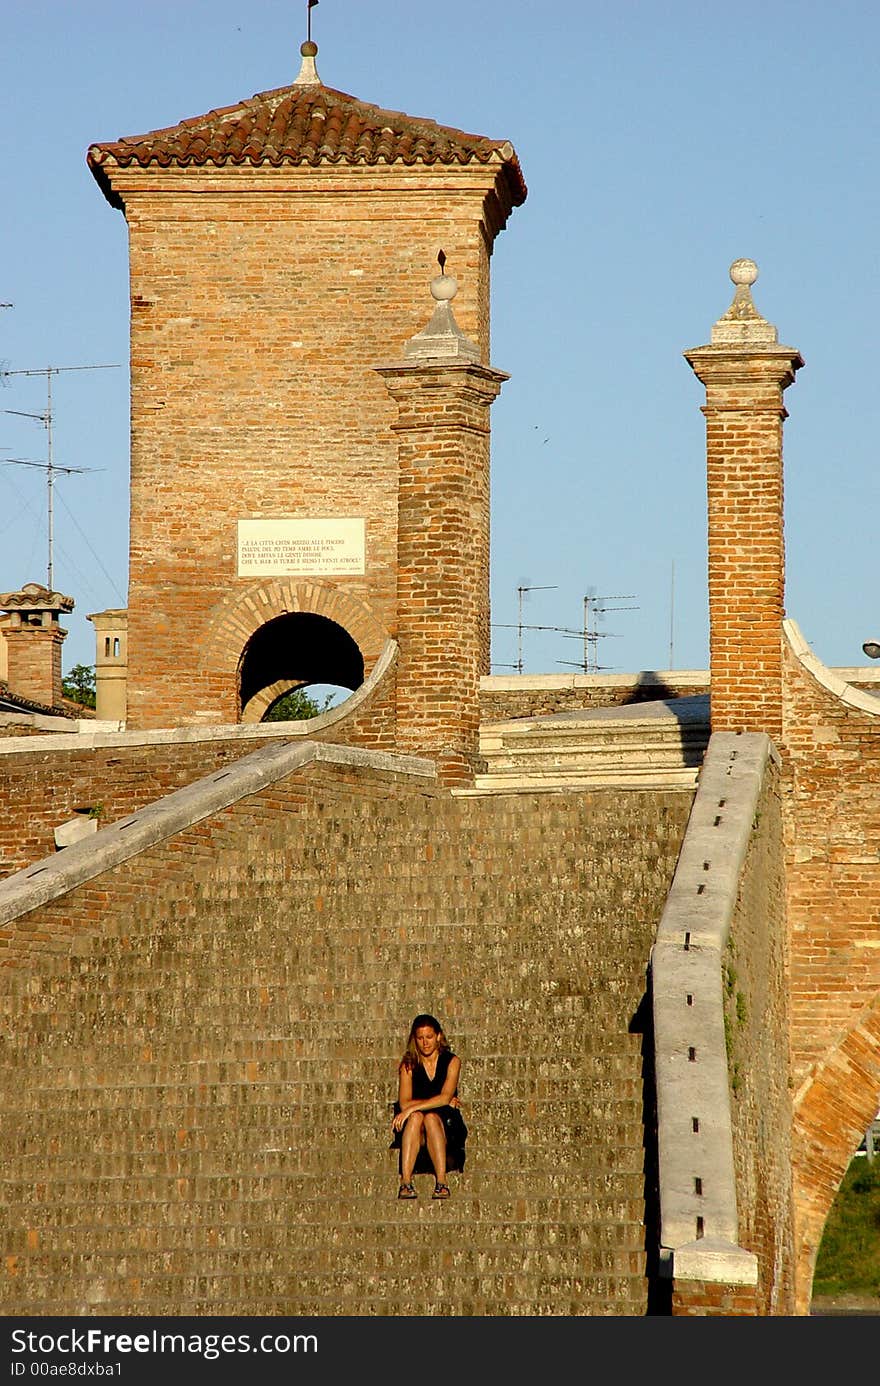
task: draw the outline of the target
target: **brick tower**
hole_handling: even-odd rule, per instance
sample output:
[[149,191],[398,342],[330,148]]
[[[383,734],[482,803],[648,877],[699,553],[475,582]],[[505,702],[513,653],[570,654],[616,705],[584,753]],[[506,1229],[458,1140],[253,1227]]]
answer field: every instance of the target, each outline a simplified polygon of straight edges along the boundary
[[375,368],[400,357],[403,345],[424,322],[425,284],[442,246],[461,285],[457,316],[479,359],[466,369],[475,382],[489,351],[489,261],[495,237],[527,193],[512,145],[367,104],[321,83],[311,42],[302,45],[302,70],[291,85],[142,136],[91,146],[88,163],[108,201],[124,212],[130,237],[132,431],[127,723],[130,728],[250,721],[262,691],[313,682],[356,687],[368,677],[405,619],[398,576],[398,408]]
[[752,301],[751,288],[759,274],[752,260],[740,259],[732,264],[729,275],[736,288],[732,304],[711,330],[711,344],[685,352],[685,357],[706,387],[708,549],[710,634],[711,722],[713,731],[764,731],[779,743],[782,732],[782,622],[784,613],[783,459],[784,392],[804,362],[796,349],[779,345],[776,328],[762,317]]

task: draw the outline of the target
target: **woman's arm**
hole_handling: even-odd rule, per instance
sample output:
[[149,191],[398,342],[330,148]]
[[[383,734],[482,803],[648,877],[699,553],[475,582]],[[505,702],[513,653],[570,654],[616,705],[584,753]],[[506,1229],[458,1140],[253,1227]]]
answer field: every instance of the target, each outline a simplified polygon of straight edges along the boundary
[[412,1100],[412,1074],[407,1072],[409,1097],[404,1099],[404,1080],[402,1071],[399,1082],[399,1105],[401,1110],[394,1118],[393,1129],[401,1129],[409,1115],[415,1111],[426,1111],[449,1105],[455,1096],[461,1069],[460,1059],[454,1055],[449,1064],[443,1086],[440,1093],[431,1098]]
[[406,1105],[412,1102],[412,1070],[402,1064],[399,1069],[398,1092],[398,1103],[401,1109]]

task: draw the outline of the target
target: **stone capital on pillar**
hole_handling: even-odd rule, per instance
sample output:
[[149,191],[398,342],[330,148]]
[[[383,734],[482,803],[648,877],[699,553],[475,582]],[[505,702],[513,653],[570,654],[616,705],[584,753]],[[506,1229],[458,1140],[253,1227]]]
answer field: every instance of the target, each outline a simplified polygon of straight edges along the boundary
[[751,289],[759,274],[754,261],[740,258],[730,266],[730,277],[735,286],[734,298],[727,310],[713,326],[709,344],[688,350],[683,355],[707,389],[707,401],[718,392],[732,388],[764,395],[777,391],[781,400],[781,392],[793,382],[796,371],[805,363],[796,349],[779,344],[777,329],[760,314],[753,301]]
[[[400,408],[430,415],[434,424],[453,423],[455,418],[440,414],[441,405],[435,392],[442,389],[450,394],[465,393],[472,395],[475,403],[491,404],[508,375],[480,362],[479,348],[460,330],[451,303],[459,288],[455,277],[445,274],[445,259],[441,253],[443,269],[431,282],[430,290],[436,305],[428,326],[405,343],[403,361],[375,368]],[[396,425],[397,430],[407,427],[409,420],[402,417]]]

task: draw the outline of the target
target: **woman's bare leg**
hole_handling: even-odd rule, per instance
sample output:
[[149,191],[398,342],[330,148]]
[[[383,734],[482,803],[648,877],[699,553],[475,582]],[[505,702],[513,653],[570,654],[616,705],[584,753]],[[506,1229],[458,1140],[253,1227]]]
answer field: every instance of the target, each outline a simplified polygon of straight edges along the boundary
[[424,1118],[422,1112],[413,1112],[408,1118],[403,1128],[401,1148],[401,1182],[406,1183],[411,1182],[415,1163],[420,1148],[425,1142]]
[[429,1112],[424,1115],[425,1138],[429,1153],[435,1172],[435,1181],[440,1184],[444,1184],[446,1180],[446,1137],[442,1119],[434,1113]]

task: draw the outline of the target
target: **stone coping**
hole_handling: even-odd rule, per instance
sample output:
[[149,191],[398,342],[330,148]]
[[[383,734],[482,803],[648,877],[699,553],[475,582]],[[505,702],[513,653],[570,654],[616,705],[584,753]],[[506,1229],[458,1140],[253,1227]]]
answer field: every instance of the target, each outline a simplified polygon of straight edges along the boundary
[[318,742],[288,744],[268,745],[164,797],[86,837],[0,881],[0,925],[5,923],[54,899],[146,849],[221,811],[230,805],[316,762],[404,775],[436,782],[435,763],[419,758]]
[[[146,730],[127,731],[121,722],[88,720],[42,719],[59,724],[39,737],[0,737],[0,755],[31,753],[37,746],[40,751],[62,749],[95,749],[107,747],[134,747],[236,740],[244,742],[300,739],[304,741],[346,719],[368,699],[398,657],[397,641],[388,640],[369,678],[342,703],[313,718],[286,722],[236,723],[210,726],[192,725]],[[77,737],[72,743],[71,732]]]
[[780,760],[766,734],[722,732],[711,736],[673,882],[665,905],[651,957],[655,1047],[662,1247],[672,1252],[675,1274],[729,1282],[736,1261],[736,1283],[757,1283],[757,1259],[737,1246],[738,1226],[728,1068],[724,1028],[722,963],[768,759]]
[[783,633],[790,649],[795,658],[827,692],[846,705],[874,716],[880,716],[880,697],[875,693],[852,686],[852,680],[857,678],[859,682],[877,682],[880,694],[880,670],[864,670],[860,668],[832,669],[822,663],[812,650],[794,619],[788,618],[783,621]]
[[652,686],[683,687],[690,686],[704,688],[709,682],[709,670],[685,670],[657,671],[647,671],[613,674],[551,674],[517,675],[485,675],[480,677],[480,690],[487,693],[523,690],[614,689],[625,687],[639,688]]
[[537,713],[519,717],[483,721],[481,731],[507,729],[519,735],[532,730],[610,721],[625,722],[629,725],[654,724],[661,721],[673,726],[685,723],[709,726],[709,694],[699,694],[694,696],[669,699],[643,700],[635,703],[603,707],[589,707],[581,709],[565,709],[550,713]]

